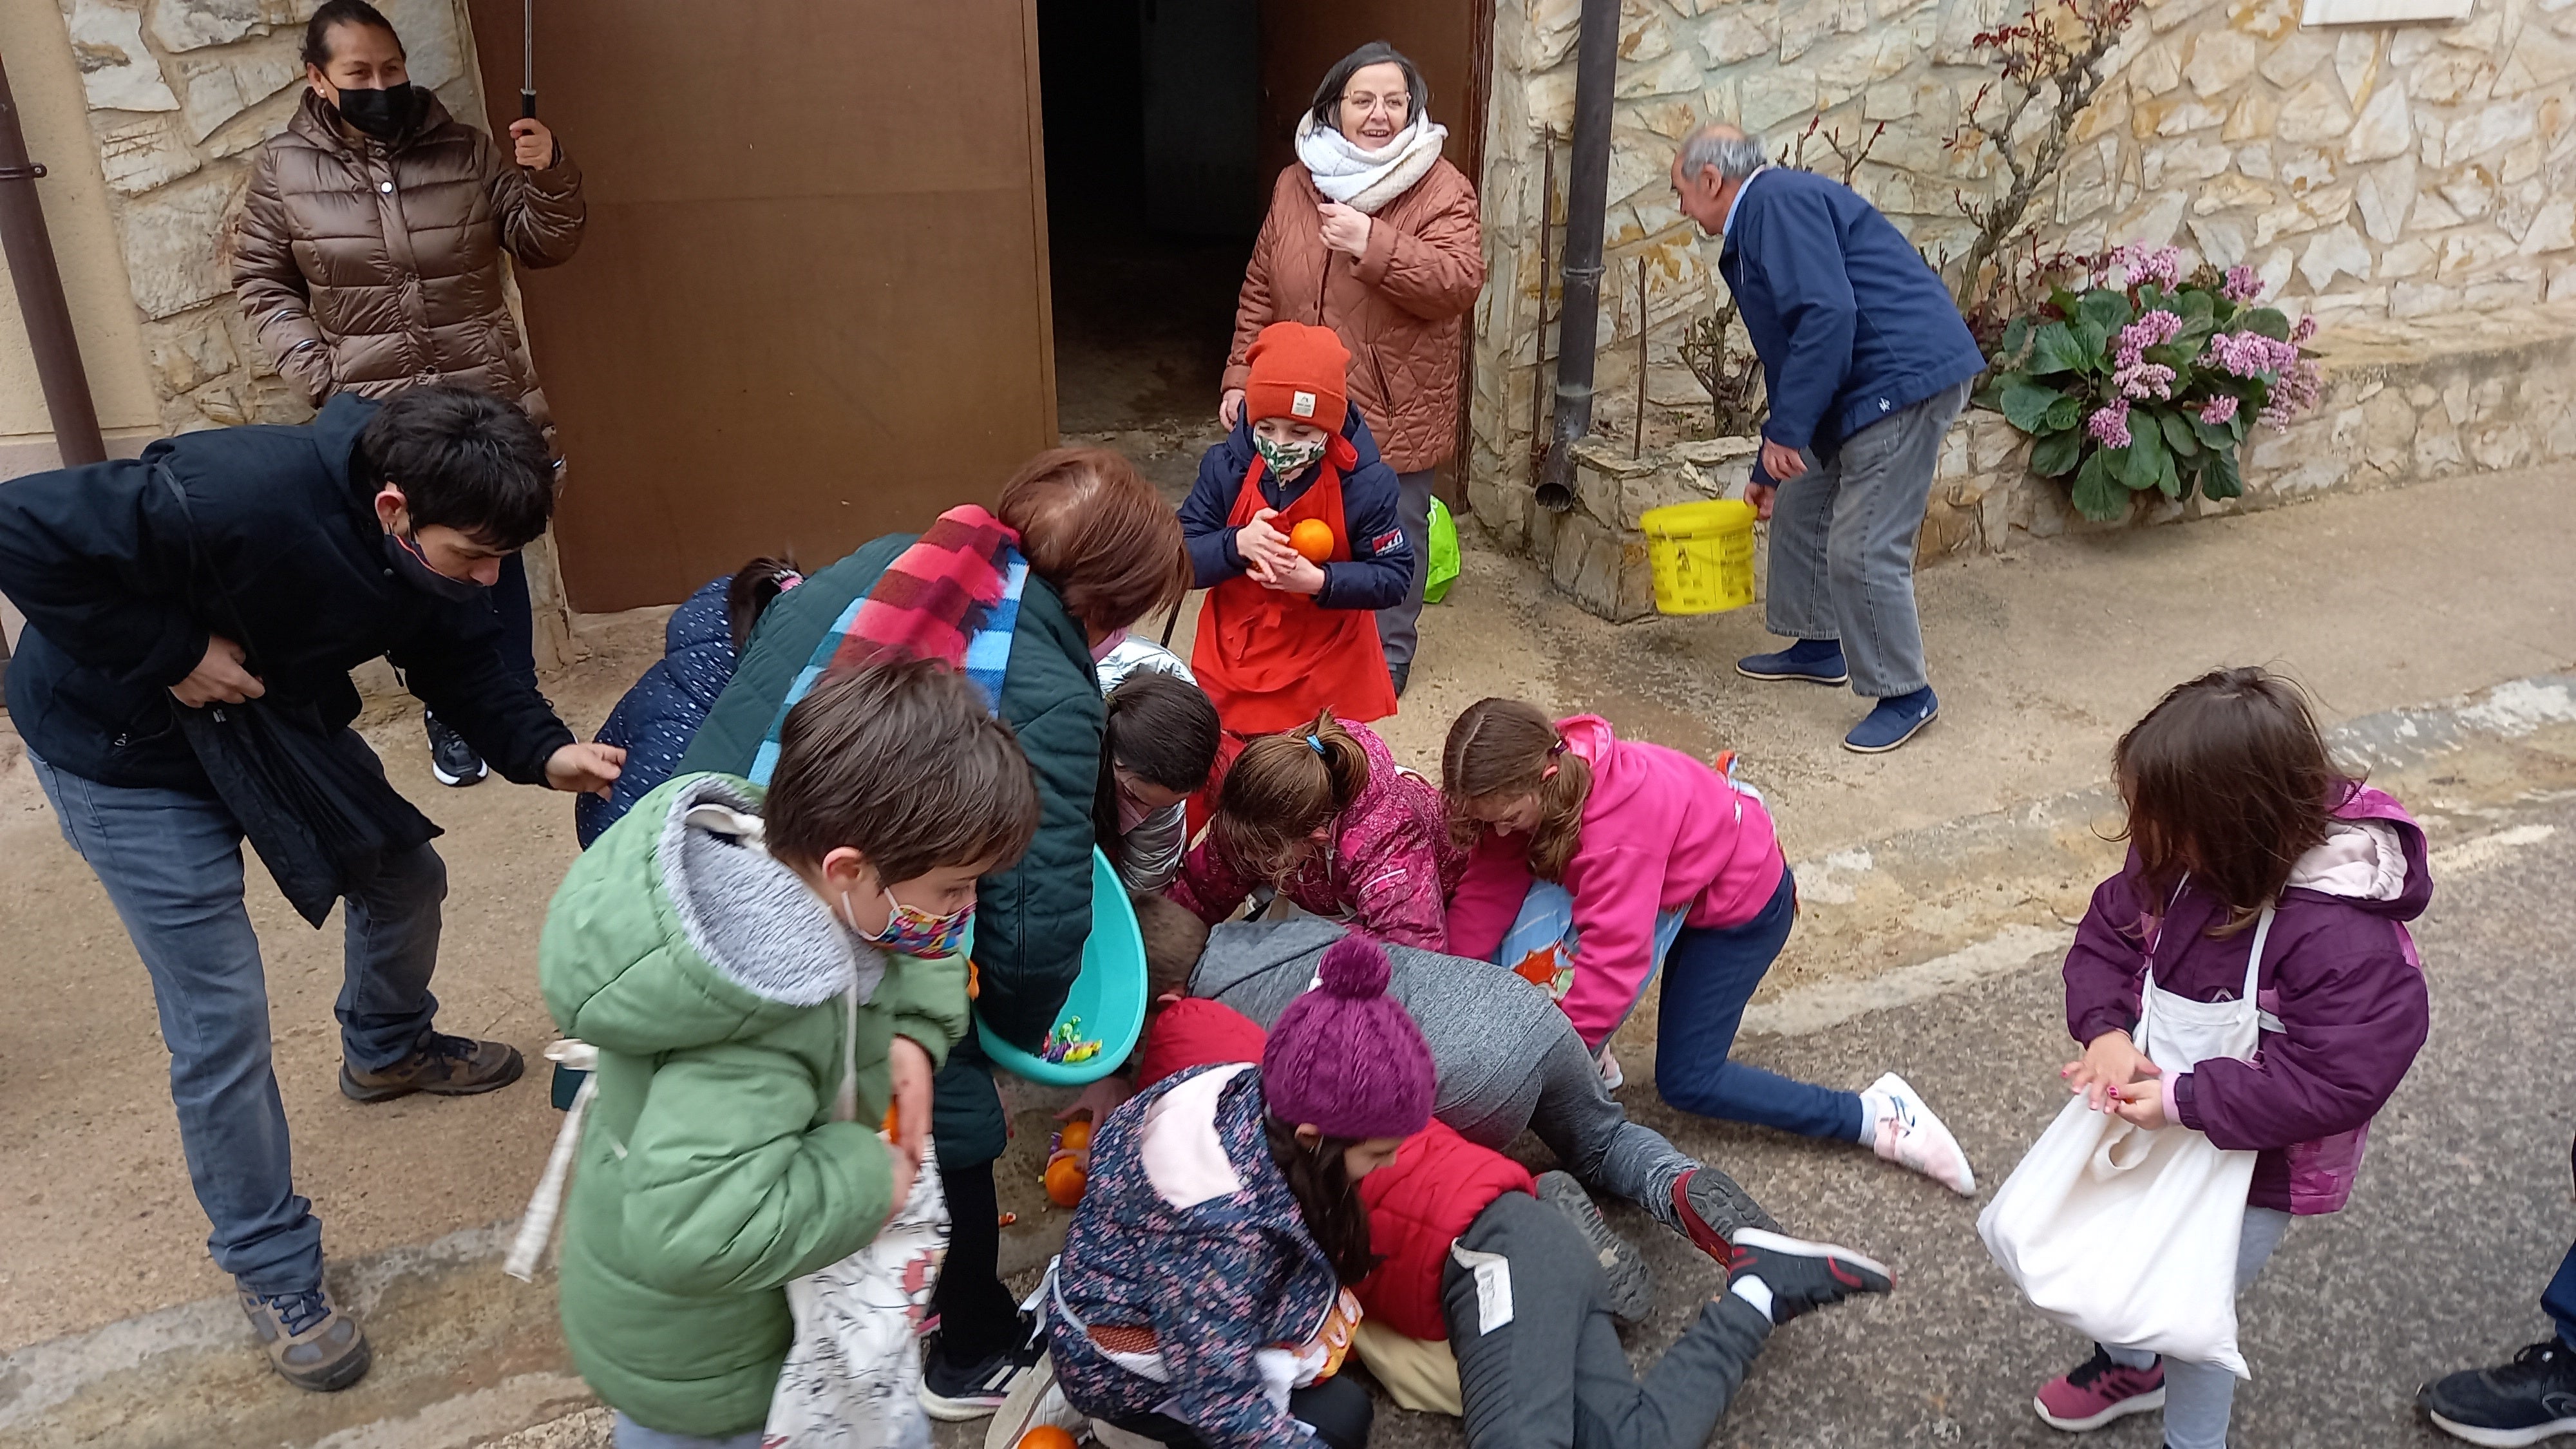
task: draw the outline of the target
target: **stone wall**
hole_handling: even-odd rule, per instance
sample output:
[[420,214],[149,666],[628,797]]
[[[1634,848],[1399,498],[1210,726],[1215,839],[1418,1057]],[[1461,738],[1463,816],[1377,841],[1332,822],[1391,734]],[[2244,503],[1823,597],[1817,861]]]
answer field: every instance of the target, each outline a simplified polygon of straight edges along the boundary
[[[1998,413],[1970,408],[1946,437],[1917,550],[1920,563],[1951,555],[2006,552],[2029,541],[2272,508],[2325,492],[2398,486],[2445,477],[2576,460],[2576,300],[2504,312],[2462,312],[2435,319],[2357,321],[2320,336],[2318,351],[2326,375],[2322,405],[2281,431],[2259,430],[2248,439],[2244,497],[2224,502],[2148,495],[2120,522],[2089,521],[2072,510],[2065,484],[2027,471],[2028,442]],[[1621,622],[1653,613],[1651,578],[1638,513],[1661,504],[1740,495],[1755,442],[1741,437],[1680,442],[1630,457],[1626,443],[1596,438],[1576,444],[1577,506],[1562,515],[1536,509],[1529,517],[1530,551],[1555,586],[1593,613]]]
[[[2291,313],[2314,312],[2327,324],[2517,309],[2576,291],[2576,0],[2479,0],[2461,22],[2301,28],[2298,0],[2153,0],[2113,56],[2114,75],[2084,118],[2061,178],[2033,209],[2046,237],[2086,250],[2122,240],[2181,244],[2193,258],[2255,266]],[[1853,181],[1935,261],[1963,253],[1968,232],[1956,199],[1996,188],[1992,155],[1942,144],[1990,74],[1968,40],[2018,5],[2007,0],[1625,0],[1594,427],[1625,442],[1630,433],[1638,353],[1638,261],[1646,263],[1648,436],[1708,429],[1704,395],[1676,352],[1686,325],[1716,305],[1715,251],[1673,206],[1666,173],[1676,140],[1704,119],[1736,119],[1783,149],[1816,118],[1848,144],[1887,124]],[[1509,543],[1529,543],[1532,388],[1547,386],[1555,277],[1539,275],[1541,184],[1547,127],[1557,132],[1554,220],[1561,224],[1579,0],[1501,0],[1482,198],[1491,281],[1478,307],[1470,485],[1476,513]],[[1839,171],[1822,146],[1810,145],[1809,166]],[[2247,480],[2272,464],[2258,447]]]
[[[306,90],[299,52],[303,24],[319,0],[61,0],[109,193],[164,433],[256,421],[297,422],[311,415],[299,391],[281,382],[234,301],[219,241],[259,145],[282,129]],[[456,115],[477,119],[483,114],[454,0],[378,0],[403,37],[413,82],[436,89]]]

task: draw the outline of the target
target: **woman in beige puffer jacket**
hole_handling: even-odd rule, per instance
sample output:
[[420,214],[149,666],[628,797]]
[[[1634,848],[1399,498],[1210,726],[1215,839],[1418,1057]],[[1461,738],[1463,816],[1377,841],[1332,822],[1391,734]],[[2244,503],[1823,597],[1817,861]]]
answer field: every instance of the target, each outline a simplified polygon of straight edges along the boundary
[[548,267],[569,260],[580,242],[585,216],[579,170],[557,145],[545,169],[523,170],[481,132],[453,119],[433,96],[409,135],[389,144],[350,128],[319,92],[309,92],[287,128],[261,151],[234,235],[232,279],[246,313],[282,374],[301,385],[316,406],[342,390],[373,398],[423,383],[443,381],[481,388],[519,403],[551,433],[551,423],[524,338],[506,304],[500,258],[505,249],[521,266]]

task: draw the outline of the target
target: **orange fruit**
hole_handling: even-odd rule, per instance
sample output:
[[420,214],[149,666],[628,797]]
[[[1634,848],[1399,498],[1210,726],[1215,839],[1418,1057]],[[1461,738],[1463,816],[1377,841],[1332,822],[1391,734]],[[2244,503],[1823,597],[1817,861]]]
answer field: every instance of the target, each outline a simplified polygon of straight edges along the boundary
[[1089,1147],[1093,1130],[1091,1121],[1086,1118],[1075,1118],[1065,1123],[1059,1133],[1059,1145],[1067,1151],[1078,1151]]
[[1057,1159],[1048,1165],[1044,1177],[1044,1186],[1049,1199],[1058,1207],[1071,1208],[1080,1204],[1087,1182],[1087,1176],[1080,1162],[1071,1157]]
[[882,1124],[882,1132],[889,1137],[898,1136],[900,1128],[898,1105],[890,1104]]
[[1320,519],[1309,518],[1296,523],[1290,532],[1289,541],[1296,551],[1311,562],[1322,563],[1330,558],[1335,546],[1335,537],[1331,526]]
[[1072,1434],[1060,1427],[1050,1424],[1042,1424],[1029,1429],[1019,1440],[1015,1449],[1077,1449],[1077,1442]]

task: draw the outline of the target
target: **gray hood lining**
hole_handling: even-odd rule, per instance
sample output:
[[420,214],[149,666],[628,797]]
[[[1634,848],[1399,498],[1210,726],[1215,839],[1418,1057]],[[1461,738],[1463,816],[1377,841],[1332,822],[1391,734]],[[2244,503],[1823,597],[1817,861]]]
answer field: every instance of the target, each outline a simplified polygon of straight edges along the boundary
[[797,1007],[817,1006],[857,986],[860,1002],[871,1000],[887,965],[881,952],[855,938],[797,874],[767,855],[756,806],[732,781],[709,776],[686,784],[673,796],[661,832],[657,857],[664,887],[690,946],[728,981],[761,998]]

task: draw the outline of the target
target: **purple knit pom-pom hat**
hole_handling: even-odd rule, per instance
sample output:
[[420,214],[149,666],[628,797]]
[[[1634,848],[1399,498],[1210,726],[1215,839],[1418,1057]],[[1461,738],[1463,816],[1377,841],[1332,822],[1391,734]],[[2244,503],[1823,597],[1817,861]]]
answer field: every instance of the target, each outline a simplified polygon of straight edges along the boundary
[[1429,1123],[1437,1079],[1430,1049],[1403,1004],[1384,996],[1391,970],[1383,949],[1376,943],[1353,934],[1327,948],[1318,967],[1319,985],[1288,1006],[1270,1032],[1261,1063],[1265,1105],[1272,1116],[1292,1125],[1313,1125],[1332,1138],[1358,1139],[1411,1136]]

